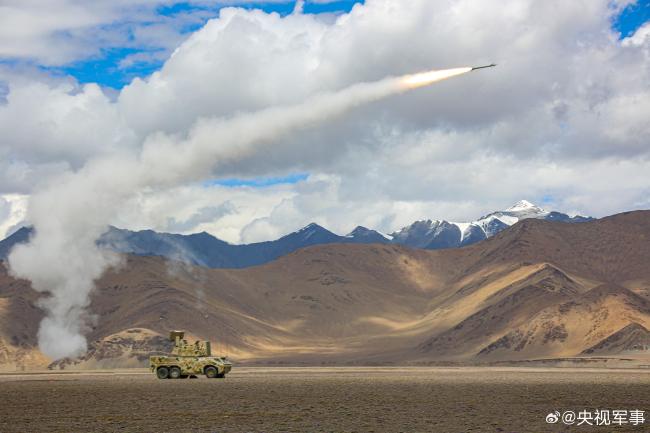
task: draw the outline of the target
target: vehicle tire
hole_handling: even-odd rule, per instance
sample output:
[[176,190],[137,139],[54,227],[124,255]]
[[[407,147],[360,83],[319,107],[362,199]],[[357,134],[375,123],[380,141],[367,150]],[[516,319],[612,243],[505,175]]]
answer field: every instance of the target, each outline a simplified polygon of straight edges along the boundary
[[171,367],[169,371],[169,377],[172,379],[179,379],[181,376],[181,372],[180,368],[176,367]]
[[157,377],[160,379],[167,379],[169,376],[169,369],[166,367],[159,367],[156,371]]
[[215,378],[218,376],[218,372],[216,368],[212,366],[209,366],[205,368],[204,372],[207,378]]

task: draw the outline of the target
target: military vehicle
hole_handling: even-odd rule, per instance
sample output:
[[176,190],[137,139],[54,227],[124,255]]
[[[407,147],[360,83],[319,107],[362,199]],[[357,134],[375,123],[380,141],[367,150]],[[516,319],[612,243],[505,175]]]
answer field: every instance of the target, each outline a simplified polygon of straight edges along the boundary
[[184,338],[184,331],[170,331],[169,340],[174,342],[174,347],[170,355],[156,356],[150,356],[150,365],[151,371],[155,373],[159,379],[164,379],[195,378],[199,375],[203,374],[209,378],[223,378],[232,369],[232,363],[225,357],[212,356],[211,351],[211,346],[209,341],[197,341],[193,344],[189,344]]

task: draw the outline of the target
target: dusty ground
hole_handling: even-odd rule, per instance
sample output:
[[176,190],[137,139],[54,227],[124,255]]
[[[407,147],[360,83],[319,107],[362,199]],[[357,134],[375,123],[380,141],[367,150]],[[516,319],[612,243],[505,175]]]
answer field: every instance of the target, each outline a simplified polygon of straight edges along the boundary
[[554,410],[609,409],[643,409],[650,412],[650,370],[610,370],[499,368],[240,368],[223,380],[157,380],[153,375],[135,371],[91,373],[0,375],[0,432],[308,432],[518,432],[611,432],[650,431],[650,422],[638,427],[614,426],[607,428],[548,425],[544,421],[546,414]]

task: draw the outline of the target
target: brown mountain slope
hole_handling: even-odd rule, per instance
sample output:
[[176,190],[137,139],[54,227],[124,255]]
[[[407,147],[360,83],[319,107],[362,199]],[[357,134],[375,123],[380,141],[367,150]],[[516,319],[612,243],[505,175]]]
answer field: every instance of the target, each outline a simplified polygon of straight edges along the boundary
[[[568,357],[583,353],[593,346],[604,347],[600,343],[618,330],[634,323],[650,324],[650,302],[622,287],[608,284],[603,284],[577,297],[543,309],[533,316],[523,325],[515,328],[480,351],[478,356],[490,359],[501,359],[504,355],[512,359],[549,358],[554,357]],[[610,346],[607,350],[602,350],[601,354],[619,353],[618,348]]]
[[607,354],[613,351],[620,353],[631,352],[642,350],[648,350],[650,347],[650,331],[640,324],[633,322],[611,335],[594,346],[584,351],[583,354],[588,355],[597,355],[603,353]]
[[0,265],[0,368],[11,369],[25,369],[34,368],[45,364],[49,361],[35,348],[37,342],[36,337],[39,322],[42,316],[42,312],[36,305],[38,294],[32,290],[27,282],[15,280],[8,276],[5,268]]
[[[557,268],[544,263],[541,267],[534,267],[524,278],[518,279],[512,278],[513,282],[509,284],[495,284],[496,291],[484,297],[481,303],[477,304],[475,311],[453,327],[439,334],[422,344],[420,348],[423,353],[449,356],[455,354],[461,357],[472,356],[480,352],[486,340],[492,338],[497,339],[515,329],[528,323],[530,319],[544,309],[561,303],[568,302],[578,297],[582,287]],[[463,310],[459,305],[466,303],[467,297],[456,301],[451,308],[455,311]]]
[[635,211],[616,215],[588,223],[572,225],[532,219],[526,220],[497,235],[489,241],[475,246],[482,258],[473,266],[489,265],[499,261],[522,261],[547,262],[556,264],[567,272],[583,275],[603,281],[631,281],[638,277],[647,281],[650,256],[650,211]]
[[[142,365],[151,350],[167,350],[164,337],[169,329],[187,329],[192,336],[213,340],[217,349],[241,361],[319,363],[323,362],[490,361],[573,356],[596,353],[600,356],[628,350],[630,344],[606,344],[606,340],[632,324],[650,328],[648,293],[650,286],[650,211],[638,211],[580,224],[566,224],[535,220],[525,220],[485,242],[457,250],[423,251],[388,245],[324,245],[301,250],[259,267],[234,270],[191,267],[152,257],[126,257],[123,268],[107,273],[97,284],[90,309],[98,319],[88,336],[91,347],[85,356],[71,362],[80,367]],[[28,368],[47,362],[34,347],[41,312],[35,305],[36,296],[26,282],[12,280],[0,266],[0,362],[7,368]]]

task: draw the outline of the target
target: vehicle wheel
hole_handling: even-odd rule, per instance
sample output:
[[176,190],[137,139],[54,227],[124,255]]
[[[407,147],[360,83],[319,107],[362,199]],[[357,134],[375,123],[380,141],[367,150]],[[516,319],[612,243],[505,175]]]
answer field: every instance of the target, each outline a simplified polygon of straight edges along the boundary
[[179,379],[181,376],[181,372],[180,368],[176,367],[171,367],[169,371],[169,377],[172,379]]
[[218,373],[217,369],[216,368],[212,366],[209,366],[205,368],[205,374],[207,378],[213,378],[217,377]]
[[169,376],[169,369],[166,367],[159,367],[156,371],[157,377],[160,379],[167,379]]

